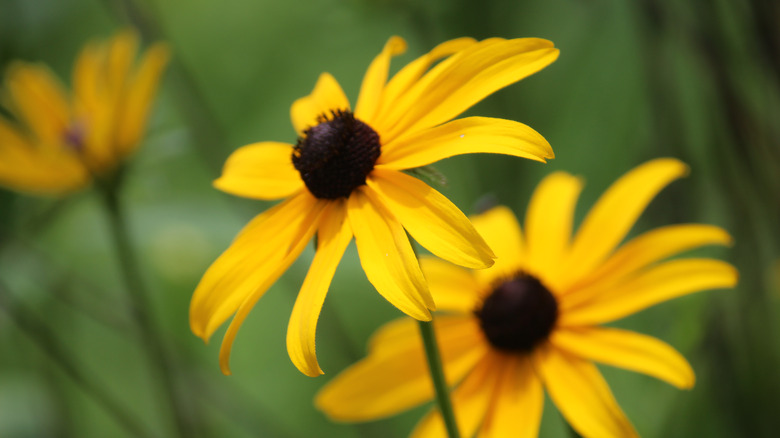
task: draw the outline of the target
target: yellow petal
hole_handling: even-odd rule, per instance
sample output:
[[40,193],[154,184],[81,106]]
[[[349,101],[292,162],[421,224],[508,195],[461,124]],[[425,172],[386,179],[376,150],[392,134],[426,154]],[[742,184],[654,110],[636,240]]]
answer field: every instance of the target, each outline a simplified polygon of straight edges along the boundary
[[590,362],[560,351],[554,348],[541,347],[533,353],[535,369],[540,375],[550,397],[570,425],[582,436],[595,437],[638,437],[637,433],[617,403],[598,369]]
[[[388,417],[418,405],[433,398],[434,394],[417,321],[407,318],[403,318],[384,325],[372,338],[368,357],[352,365],[327,384],[317,395],[315,401],[316,406],[334,420],[343,421],[362,421]],[[473,318],[437,317],[434,321],[436,337],[440,349],[447,382],[451,385],[459,381],[484,355],[487,348]]]
[[[481,360],[458,387],[451,394],[451,398],[458,428],[461,436],[468,437],[473,436],[486,414],[496,385],[500,376],[501,362],[495,353],[490,352],[486,355]],[[415,428],[411,435],[412,438],[448,438],[439,410],[435,408],[422,419]]]
[[146,124],[152,104],[156,95],[160,80],[170,57],[170,51],[167,45],[160,43],[156,43],[146,51],[133,75],[128,79],[127,90],[122,111],[121,122],[117,127],[117,143],[121,155],[126,155],[132,152],[143,137]]
[[525,223],[526,229],[526,265],[530,271],[536,273],[545,279],[548,287],[555,287],[556,274],[562,258],[569,245],[575,208],[583,183],[581,179],[563,172],[556,172],[545,178],[539,185],[534,192],[527,211]]
[[497,386],[493,402],[478,435],[479,438],[502,438],[506,437],[537,438],[542,415],[544,403],[544,396],[541,382],[535,373],[529,359],[523,356],[507,358],[503,377]]
[[61,144],[70,121],[70,112],[67,95],[61,84],[54,74],[46,66],[23,63],[12,63],[8,70],[6,78],[6,86],[11,100],[10,104],[16,115],[32,132],[36,139],[45,146],[53,146]]
[[510,155],[545,162],[545,159],[554,157],[552,149],[547,141],[536,131],[524,124],[508,120],[482,117],[470,117],[456,120],[428,129],[413,132],[409,135],[404,135],[382,147],[382,152],[377,162],[382,167],[400,170],[424,166],[457,155],[475,153],[489,153]]
[[437,310],[461,313],[471,313],[477,306],[480,300],[480,293],[482,286],[473,276],[472,272],[433,257],[422,257],[420,261],[420,265],[429,287],[431,293],[436,304]]
[[289,356],[297,368],[305,375],[315,377],[323,373],[316,358],[315,339],[317,323],[324,300],[336,269],[352,237],[352,231],[346,220],[346,206],[344,200],[338,200],[329,204],[324,210],[318,232],[318,246],[313,260],[297,298],[289,321],[287,333],[287,347]]
[[216,329],[239,308],[243,302],[263,285],[267,288],[273,281],[268,281],[273,275],[273,269],[284,264],[284,260],[300,240],[312,235],[317,219],[326,203],[318,201],[306,192],[302,193],[270,209],[254,218],[239,234],[231,245],[211,266],[206,272],[194,292],[190,307],[190,323],[192,331],[206,341]]
[[292,246],[283,258],[276,264],[270,263],[265,267],[267,271],[257,287],[239,306],[234,317],[228,327],[222,341],[219,354],[219,362],[221,370],[226,376],[231,374],[229,363],[230,356],[235,338],[241,326],[251,310],[259,299],[264,295],[267,290],[289,267],[301,253],[313,235],[316,228],[316,224],[312,224],[308,229],[301,229],[300,234],[294,237]]
[[116,34],[109,43],[106,68],[108,91],[111,96],[118,96],[122,94],[124,88],[126,87],[132,64],[135,60],[138,46],[138,36],[133,30],[126,30]]
[[368,187],[376,192],[384,205],[401,223],[406,230],[424,247],[439,257],[461,266],[479,269],[492,266],[494,254],[474,228],[466,216],[444,196],[420,180],[400,172],[386,169],[375,169],[367,180]]
[[611,328],[583,327],[576,329],[560,329],[555,331],[550,338],[551,344],[569,353],[602,363],[646,374],[665,381],[681,389],[687,389],[692,388],[695,382],[694,372],[684,357],[672,347],[656,338],[629,331]]
[[373,61],[369,67],[364,77],[356,105],[355,114],[357,118],[370,124],[369,121],[373,119],[379,106],[383,89],[387,81],[389,67],[391,58],[400,54],[406,50],[406,42],[401,38],[397,36],[393,36],[387,42],[382,51]]
[[412,86],[434,63],[445,57],[447,57],[468,47],[477,43],[473,38],[458,38],[441,43],[429,52],[403,67],[399,72],[395,74],[383,89],[379,108],[377,114],[371,120],[364,120],[381,133],[390,128],[384,124],[385,117],[394,107],[398,98]]
[[562,261],[562,272],[566,272],[566,278],[561,281],[560,287],[564,289],[568,286],[575,283],[605,259],[609,254],[623,239],[637,219],[657,193],[672,181],[687,174],[688,168],[685,164],[675,159],[663,158],[650,161],[634,169],[615,182],[600,198],[585,218],[573,241],[571,250],[566,259]]
[[319,78],[311,94],[305,97],[297,99],[293,104],[291,108],[291,115],[292,123],[298,135],[302,135],[305,130],[318,124],[320,118],[324,116],[329,117],[333,111],[342,110],[349,110],[350,106],[346,96],[338,83],[333,76],[328,73],[322,73]]
[[261,142],[241,147],[230,155],[225,164],[221,177],[214,181],[214,186],[222,191],[236,195],[251,198],[269,200],[278,199],[290,196],[303,188],[304,184],[298,172],[292,164],[292,145],[274,142]]
[[581,283],[592,284],[602,281],[614,281],[646,267],[651,264],[685,251],[707,245],[730,245],[732,241],[731,236],[724,230],[715,226],[699,224],[683,224],[668,226],[649,231],[635,238],[621,247],[595,271],[585,277]]
[[710,289],[735,287],[738,277],[736,269],[728,263],[711,259],[681,259],[671,261],[658,265],[620,283],[605,285],[600,288],[595,288],[584,295],[588,300],[574,294],[565,296],[558,302],[562,310],[557,324],[567,327],[606,323],[634,313],[661,302],[685,295]]
[[490,283],[495,279],[514,274],[519,270],[524,259],[524,244],[520,226],[513,212],[507,207],[499,206],[479,215],[471,216],[471,222],[497,256],[494,266],[486,270],[475,271],[475,274],[482,284]]
[[381,295],[403,312],[419,320],[431,320],[429,309],[435,308],[426,283],[405,231],[396,218],[377,200],[367,195],[366,186],[362,186],[351,194],[348,201],[348,217],[353,230],[361,264],[369,280]]
[[39,195],[58,196],[77,190],[87,185],[90,181],[90,176],[82,164],[72,152],[64,148],[54,149],[44,149],[36,147],[13,126],[0,117],[0,184],[17,191]]
[[393,111],[388,116],[388,125],[396,120],[389,132],[383,134],[386,142],[405,132],[411,132],[439,125],[452,119],[489,95],[542,69],[557,58],[558,52],[549,41],[531,38],[508,40],[494,38],[477,43],[458,53],[430,71],[413,86],[395,103]]

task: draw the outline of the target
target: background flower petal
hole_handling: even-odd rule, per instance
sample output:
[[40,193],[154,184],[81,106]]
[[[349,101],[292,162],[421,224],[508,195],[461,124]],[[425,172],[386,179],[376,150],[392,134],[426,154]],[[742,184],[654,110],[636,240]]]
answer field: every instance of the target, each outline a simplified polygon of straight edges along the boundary
[[474,274],[482,284],[489,284],[495,279],[514,274],[520,269],[524,262],[525,258],[524,244],[520,225],[514,213],[508,208],[504,206],[498,206],[478,215],[470,216],[471,222],[496,255],[495,263],[490,269],[474,271]]
[[687,174],[689,168],[677,159],[663,158],[653,160],[636,167],[616,181],[600,198],[584,219],[573,241],[570,252],[562,263],[562,271],[566,273],[566,284],[559,285],[564,289],[591,271],[608,256],[611,251],[620,243],[649,203],[658,193],[672,181]]
[[544,394],[542,385],[533,368],[529,358],[522,356],[506,357],[506,361],[503,365],[503,376],[498,382],[492,402],[484,422],[477,436],[481,438],[502,438],[506,437],[529,438],[537,438],[544,405]]
[[462,313],[471,313],[479,303],[482,286],[476,279],[471,271],[461,268],[450,263],[433,257],[422,257],[420,261],[420,265],[429,287],[431,293],[436,304],[437,310]]
[[510,155],[545,162],[545,159],[554,157],[551,146],[540,134],[528,126],[518,122],[496,118],[478,117],[469,117],[452,121],[432,128],[414,132],[410,135],[403,135],[398,139],[382,146],[382,153],[377,162],[382,167],[400,170],[424,166],[452,156],[475,153],[489,153]]
[[628,280],[613,284],[608,284],[580,293],[567,295],[558,301],[561,309],[558,325],[568,327],[606,323],[634,313],[661,302],[684,295],[711,289],[735,287],[738,277],[736,269],[728,263],[712,259],[681,259],[667,262],[649,269]]
[[545,280],[546,286],[555,289],[556,280],[559,276],[560,261],[569,247],[575,208],[583,183],[582,179],[563,172],[556,172],[546,177],[537,187],[534,192],[527,211],[525,222],[525,235],[526,265],[530,271],[535,273]]
[[344,200],[328,203],[323,211],[317,234],[318,242],[316,253],[298,295],[288,324],[287,335],[287,349],[291,360],[300,371],[308,376],[313,377],[323,374],[316,357],[315,340],[317,323],[324,300],[337,267],[352,237],[352,231],[346,219],[346,204]]
[[401,225],[395,218],[381,203],[367,195],[364,186],[352,192],[348,202],[348,217],[353,230],[361,264],[369,280],[381,295],[406,314],[420,320],[431,320],[429,309],[435,309],[433,301],[406,233]]
[[681,389],[691,389],[696,381],[693,370],[685,358],[671,346],[653,337],[629,331],[612,328],[590,327],[584,327],[575,329],[559,329],[552,334],[550,341],[554,346],[575,355],[606,364],[646,374],[665,381]]
[[368,187],[378,194],[381,201],[411,235],[417,241],[424,247],[439,257],[461,266],[479,269],[492,266],[494,254],[474,228],[467,217],[443,195],[425,183],[413,177],[397,171],[382,169],[375,169],[367,181]]
[[299,173],[292,164],[292,145],[283,143],[271,142],[262,142],[243,146],[232,153],[225,163],[221,177],[214,181],[214,186],[225,192],[240,196],[257,199],[272,200],[287,197],[302,189],[304,185]]
[[46,66],[17,62],[11,64],[6,74],[6,88],[10,101],[11,108],[22,123],[28,127],[36,139],[45,147],[58,147],[62,144],[64,136],[70,122],[70,112],[67,95],[62,85],[55,75]]
[[598,369],[590,362],[547,346],[536,350],[533,355],[534,366],[542,379],[549,395],[566,420],[580,435],[590,437],[638,437],[632,425],[619,406]]
[[[474,435],[487,413],[495,387],[500,378],[500,360],[491,352],[483,357],[482,359],[466,377],[451,393],[452,404],[460,434],[464,437],[470,437]],[[419,422],[411,434],[411,438],[447,438],[447,433],[438,408],[434,408]]]
[[311,94],[307,96],[297,99],[291,106],[291,116],[292,124],[299,136],[308,128],[318,124],[318,118],[324,115],[329,117],[332,111],[350,109],[349,101],[338,83],[334,77],[328,73],[322,73],[319,78]]
[[618,280],[622,277],[629,275],[654,263],[688,250],[707,245],[730,245],[732,241],[731,237],[726,231],[719,227],[701,224],[682,224],[662,227],[647,232],[633,239],[621,247],[593,272],[586,275],[581,282],[574,286],[574,290],[582,286]]
[[[434,390],[430,379],[428,365],[419,332],[418,322],[409,318],[402,318],[384,325],[372,336],[368,357],[352,365],[323,387],[315,399],[316,406],[334,420],[343,421],[363,421],[391,416],[434,398]],[[436,337],[441,353],[447,382],[452,386],[463,378],[485,354],[486,348],[481,335],[472,318],[454,317],[437,317],[434,321]]]

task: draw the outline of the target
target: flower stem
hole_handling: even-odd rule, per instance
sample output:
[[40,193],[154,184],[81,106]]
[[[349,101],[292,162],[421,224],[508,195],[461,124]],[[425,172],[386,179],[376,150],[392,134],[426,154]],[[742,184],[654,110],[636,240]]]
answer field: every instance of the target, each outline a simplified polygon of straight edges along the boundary
[[96,383],[94,376],[89,377],[80,370],[84,369],[71,357],[50,328],[8,290],[4,285],[0,282],[0,308],[4,308],[18,328],[26,334],[42,349],[52,362],[58,366],[83,392],[94,399],[98,404],[133,436],[140,437],[151,437],[152,435],[142,423],[122,406],[120,402],[116,399],[100,385]]
[[154,320],[150,315],[151,307],[141,280],[130,240],[118,196],[118,184],[103,188],[104,204],[108,215],[111,231],[131,305],[131,311],[140,332],[143,343],[146,347],[152,369],[163,388],[175,424],[177,435],[181,437],[191,437],[193,434],[182,408],[173,376],[171,365],[161,338],[163,332],[155,324]]
[[437,403],[443,419],[447,432],[449,438],[460,438],[460,437],[445,377],[441,358],[435,337],[433,322],[418,321],[421,335],[423,342],[436,395]]

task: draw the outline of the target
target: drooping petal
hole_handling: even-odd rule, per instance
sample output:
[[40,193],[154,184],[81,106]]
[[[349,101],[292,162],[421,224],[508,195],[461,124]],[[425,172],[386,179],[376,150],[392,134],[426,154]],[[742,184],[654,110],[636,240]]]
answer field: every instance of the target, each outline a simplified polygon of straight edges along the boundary
[[591,327],[583,327],[575,329],[560,329],[555,331],[550,338],[551,344],[569,353],[602,363],[646,374],[665,381],[681,389],[691,389],[695,382],[694,372],[684,357],[672,347],[656,338],[629,331],[611,328]]
[[652,264],[685,251],[707,245],[730,245],[732,241],[731,236],[724,230],[715,226],[700,224],[683,224],[663,227],[649,231],[635,238],[621,247],[591,274],[587,275],[580,284],[593,284],[603,281],[614,281],[631,274]]
[[406,314],[420,320],[431,320],[429,309],[435,309],[433,301],[406,233],[396,218],[379,202],[368,195],[366,191],[366,185],[353,191],[348,200],[348,217],[353,230],[361,264],[369,280],[381,295]]
[[318,232],[318,244],[316,253],[297,298],[289,321],[287,333],[287,347],[289,356],[297,368],[305,375],[313,377],[323,374],[316,357],[315,342],[316,328],[321,309],[334,274],[345,250],[352,238],[352,231],[346,219],[346,204],[343,199],[331,203],[324,209]]
[[470,218],[472,223],[477,230],[494,252],[496,256],[495,264],[489,270],[479,270],[474,273],[482,284],[489,283],[498,278],[514,274],[519,270],[525,258],[524,244],[521,229],[515,215],[508,207],[498,206],[483,213]]
[[193,333],[205,340],[254,293],[259,290],[265,291],[273,282],[276,268],[285,265],[288,256],[300,241],[313,234],[318,218],[326,203],[317,200],[305,191],[298,195],[270,209],[254,218],[239,234],[229,248],[209,267],[194,292],[190,307],[190,323]]
[[431,293],[436,304],[437,310],[461,313],[470,313],[477,307],[482,286],[473,275],[471,271],[463,269],[448,262],[432,257],[422,257],[420,261],[420,265],[429,287]]
[[128,80],[127,91],[122,109],[121,121],[116,128],[118,130],[117,137],[117,144],[121,155],[125,156],[132,152],[143,137],[146,124],[161,78],[170,57],[170,51],[167,45],[158,42],[148,49],[144,54],[138,66]]
[[287,197],[297,192],[303,188],[304,184],[298,172],[292,164],[292,157],[293,147],[289,144],[273,142],[261,142],[241,147],[231,154],[225,164],[221,177],[214,181],[214,186],[222,191],[236,195],[256,199],[273,200]]
[[532,355],[536,371],[540,374],[549,395],[566,420],[580,435],[590,437],[638,437],[632,425],[619,406],[598,369],[590,362],[548,346],[537,348]]
[[[418,322],[404,317],[385,325],[371,338],[368,357],[352,365],[327,384],[318,394],[315,400],[316,406],[331,418],[340,421],[363,421],[391,416],[434,398],[434,391],[430,378],[427,362],[419,333]],[[447,383],[452,385],[461,380],[485,354],[487,348],[473,318],[438,317],[434,320],[435,332],[442,359]]]
[[[663,158],[650,161],[637,167],[616,181],[600,198],[585,218],[572,243],[571,250],[566,259],[562,261],[563,269],[566,273],[566,280],[570,286],[602,262],[623,239],[637,219],[657,193],[672,181],[685,175],[688,171],[688,167],[677,159]],[[560,285],[565,289],[567,285]]]
[[526,233],[526,265],[530,271],[536,273],[546,281],[548,287],[555,289],[560,261],[568,248],[570,241],[573,219],[576,203],[583,184],[581,179],[563,172],[556,172],[545,178],[535,190],[528,208],[525,221]]
[[45,66],[18,62],[11,65],[8,70],[6,77],[6,86],[12,108],[21,121],[29,127],[35,137],[45,146],[61,145],[70,120],[70,113],[66,93],[62,85],[53,73]]
[[382,167],[400,170],[424,166],[452,156],[474,153],[489,153],[510,155],[544,162],[549,158],[555,158],[551,146],[540,134],[528,126],[518,122],[496,118],[478,117],[469,117],[452,121],[432,128],[416,131],[409,135],[402,135],[397,139],[382,146],[382,153],[377,162]]
[[401,38],[397,36],[393,36],[387,42],[382,51],[373,61],[370,65],[364,77],[355,109],[355,116],[359,119],[370,124],[369,120],[373,120],[380,103],[382,92],[387,81],[389,67],[391,58],[404,52],[407,46],[405,41]]
[[443,58],[447,57],[468,47],[477,43],[473,38],[458,38],[441,43],[429,52],[403,67],[400,71],[393,76],[382,91],[380,106],[374,118],[364,120],[381,134],[386,131],[384,121],[387,113],[393,109],[397,99],[413,85],[434,63]]
[[479,438],[502,438],[506,437],[537,438],[541,421],[544,403],[544,396],[541,382],[534,371],[529,358],[522,356],[513,357],[507,356],[504,375],[497,386],[493,402],[478,435]]
[[607,323],[634,313],[661,302],[685,295],[706,290],[735,287],[738,277],[736,269],[730,264],[715,259],[681,259],[667,262],[653,267],[631,278],[617,284],[608,284],[564,296],[559,302],[561,312],[558,322],[560,326],[569,327]]
[[71,151],[64,149],[42,149],[36,147],[11,124],[0,118],[0,184],[18,191],[42,195],[56,196],[71,192],[87,185],[90,180],[90,176],[82,164]]
[[318,124],[318,119],[323,116],[330,116],[333,111],[350,109],[349,102],[341,87],[333,76],[328,73],[322,73],[319,78],[311,94],[302,98],[297,99],[293,104],[291,108],[291,118],[293,126],[298,134],[301,135],[308,128]]
[[392,111],[387,116],[387,127],[391,130],[382,133],[385,141],[390,141],[403,132],[412,132],[439,125],[452,119],[489,95],[540,70],[555,60],[559,53],[548,40],[529,38],[507,40],[493,38],[474,44],[459,52],[432,69],[396,101]]
[[[494,352],[490,352],[484,356],[464,380],[451,394],[451,398],[458,428],[461,436],[472,437],[486,415],[496,384],[500,377],[501,361]],[[432,409],[417,425],[411,435],[412,438],[447,438],[447,433],[439,409]]]
[[367,180],[368,187],[379,195],[381,201],[401,223],[406,230],[424,247],[439,257],[461,266],[479,269],[491,266],[495,256],[465,215],[443,195],[425,183],[413,177],[397,171],[385,169],[375,169]]

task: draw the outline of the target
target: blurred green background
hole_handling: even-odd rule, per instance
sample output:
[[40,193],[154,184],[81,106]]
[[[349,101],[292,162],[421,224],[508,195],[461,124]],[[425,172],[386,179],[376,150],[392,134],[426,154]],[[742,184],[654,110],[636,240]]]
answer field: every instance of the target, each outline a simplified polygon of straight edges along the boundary
[[[557,158],[546,165],[502,156],[462,156],[435,165],[449,180],[440,190],[470,215],[486,200],[508,205],[522,217],[532,189],[544,175],[558,169],[581,175],[588,181],[577,210],[580,219],[601,192],[620,175],[652,157],[674,156],[690,164],[692,174],[660,193],[631,234],[669,223],[702,222],[724,226],[736,238],[734,248],[701,252],[733,262],[742,274],[737,290],[705,292],[665,303],[614,324],[658,337],[677,347],[691,362],[699,379],[693,391],[681,391],[642,375],[601,366],[617,398],[641,434],[648,437],[773,437],[780,434],[780,340],[778,328],[780,259],[780,4],[771,0],[730,1],[616,0],[486,1],[336,0],[187,0],[0,0],[0,67],[15,59],[44,62],[68,80],[75,55],[86,41],[132,24],[149,39],[166,39],[176,54],[164,81],[144,144],[131,164],[123,197],[134,242],[164,340],[173,353],[176,380],[194,437],[405,437],[427,407],[389,419],[357,426],[331,423],[312,406],[313,395],[328,379],[365,353],[365,343],[374,328],[401,314],[373,291],[361,270],[353,244],[338,269],[318,327],[318,354],[326,376],[314,379],[301,375],[287,359],[284,334],[292,305],[313,254],[311,247],[256,306],[237,338],[232,358],[233,377],[222,376],[216,360],[224,327],[207,347],[188,330],[188,301],[202,273],[250,218],[270,204],[231,197],[210,187],[227,155],[242,145],[261,140],[295,141],[288,106],[310,91],[321,71],[334,74],[354,103],[364,70],[390,35],[401,35],[409,42],[409,52],[393,63],[395,69],[446,39],[462,36],[541,37],[556,42],[561,58],[545,70],[486,99],[468,113],[519,120],[540,131],[553,145]],[[114,397],[155,436],[173,436],[172,425],[131,320],[105,216],[92,190],[61,200],[38,199],[0,190],[0,279],[29,312],[44,321],[90,381]],[[107,410],[51,360],[50,351],[0,311],[0,437],[133,437]],[[549,401],[545,410],[541,436],[568,436],[561,418]]]

